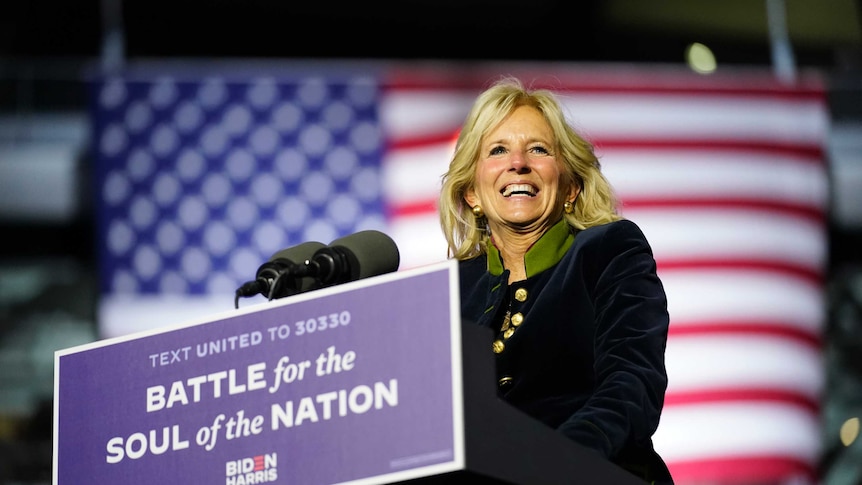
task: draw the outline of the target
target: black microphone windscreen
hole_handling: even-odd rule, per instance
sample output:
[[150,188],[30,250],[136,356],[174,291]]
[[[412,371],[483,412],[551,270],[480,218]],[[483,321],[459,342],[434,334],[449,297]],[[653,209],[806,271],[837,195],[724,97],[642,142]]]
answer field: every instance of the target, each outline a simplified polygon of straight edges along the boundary
[[277,252],[265,263],[258,268],[255,280],[244,283],[236,291],[235,305],[238,309],[238,298],[262,294],[272,299],[291,295],[311,289],[316,282],[314,278],[305,276],[303,272],[305,263],[319,250],[326,247],[322,242],[309,241]]
[[310,241],[276,252],[258,271],[257,278],[266,280],[269,286],[266,291],[270,299],[288,296],[310,290],[316,284],[314,278],[303,275],[304,263],[311,258],[319,250],[326,247],[322,242]]
[[314,241],[308,241],[286,249],[281,250],[272,255],[269,261],[274,261],[278,259],[285,259],[294,263],[300,264],[311,258],[317,250],[325,247],[326,245],[320,242]]
[[335,240],[330,243],[329,247],[342,247],[352,253],[358,263],[358,268],[351,268],[351,279],[356,280],[396,271],[400,263],[400,253],[394,241],[387,234],[374,230],[365,230]]

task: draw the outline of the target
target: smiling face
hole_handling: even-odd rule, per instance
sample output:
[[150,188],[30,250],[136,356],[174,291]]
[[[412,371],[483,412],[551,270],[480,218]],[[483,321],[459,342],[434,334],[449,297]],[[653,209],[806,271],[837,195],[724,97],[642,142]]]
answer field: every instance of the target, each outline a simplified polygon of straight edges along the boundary
[[492,233],[500,234],[509,231],[539,235],[559,220],[563,213],[563,204],[566,200],[573,201],[580,190],[563,174],[562,162],[557,160],[556,147],[553,131],[541,113],[535,108],[528,106],[520,106],[484,137],[481,144],[479,160],[477,161],[474,186],[465,194],[465,199],[470,206],[478,205],[483,209]]

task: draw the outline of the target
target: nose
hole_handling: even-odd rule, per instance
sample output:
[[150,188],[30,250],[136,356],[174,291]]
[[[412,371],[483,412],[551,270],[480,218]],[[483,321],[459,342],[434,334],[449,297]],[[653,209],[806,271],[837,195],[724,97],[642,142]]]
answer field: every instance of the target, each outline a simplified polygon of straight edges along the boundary
[[510,171],[514,171],[518,173],[524,173],[530,170],[528,161],[529,159],[526,153],[522,151],[512,151],[510,161]]

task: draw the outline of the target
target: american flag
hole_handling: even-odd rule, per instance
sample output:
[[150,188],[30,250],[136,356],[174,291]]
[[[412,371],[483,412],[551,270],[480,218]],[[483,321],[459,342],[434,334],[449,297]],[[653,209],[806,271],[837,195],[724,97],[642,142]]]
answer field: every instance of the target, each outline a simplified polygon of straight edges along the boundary
[[106,338],[233,308],[232,292],[277,250],[310,240],[325,242],[364,229],[379,229],[392,236],[400,250],[402,270],[446,259],[446,248],[436,217],[436,198],[458,128],[476,94],[501,74],[515,74],[531,84],[560,91],[571,120],[595,145],[607,175],[622,197],[622,214],[640,225],[652,244],[668,295],[671,325],[666,357],[670,384],[655,444],[679,484],[816,483],[820,446],[820,395],[825,384],[820,340],[825,318],[824,277],[827,255],[826,214],[829,188],[824,149],[829,124],[824,89],[818,73],[804,73],[793,86],[782,85],[767,71],[741,69],[728,75],[702,76],[670,68],[547,64],[465,65],[399,63],[355,69],[228,67],[152,66],[94,80],[92,98],[97,175],[101,278],[100,329]]

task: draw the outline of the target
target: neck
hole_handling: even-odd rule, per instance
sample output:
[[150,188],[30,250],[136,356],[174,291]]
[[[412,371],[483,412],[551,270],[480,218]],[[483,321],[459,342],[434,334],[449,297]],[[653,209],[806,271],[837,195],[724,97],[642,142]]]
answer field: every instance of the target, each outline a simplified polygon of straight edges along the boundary
[[525,255],[532,245],[541,237],[541,233],[515,233],[504,230],[496,233],[492,232],[492,242],[498,250],[503,261],[503,266],[510,271],[508,280],[509,284],[526,279]]
[[574,234],[564,220],[560,220],[557,224],[552,225],[540,231],[518,231],[510,227],[503,227],[491,228],[491,244],[494,258],[488,260],[488,267],[492,274],[500,274],[505,270],[509,271],[508,284],[523,280],[532,275],[548,269],[559,261],[574,241]]

